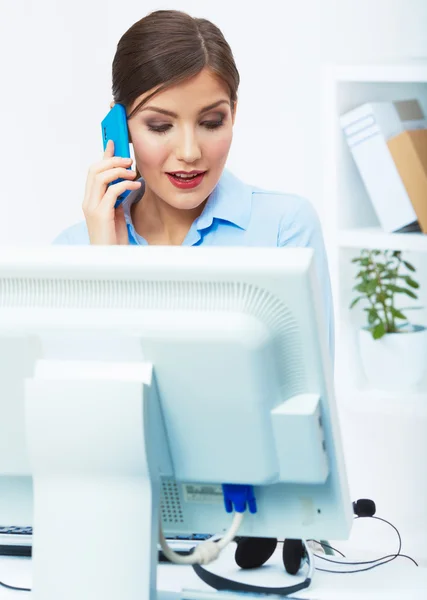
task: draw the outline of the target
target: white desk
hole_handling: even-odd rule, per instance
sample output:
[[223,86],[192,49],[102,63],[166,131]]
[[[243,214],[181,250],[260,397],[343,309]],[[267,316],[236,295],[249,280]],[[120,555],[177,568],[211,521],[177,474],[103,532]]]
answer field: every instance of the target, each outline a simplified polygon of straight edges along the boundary
[[[427,569],[415,566],[405,558],[398,558],[392,562],[372,570],[356,574],[330,574],[316,571],[311,588],[298,593],[294,596],[306,600],[427,600]],[[231,599],[233,594],[216,592],[198,579],[191,567],[185,567],[166,564],[161,564],[158,571],[159,576],[158,587],[161,591],[158,600],[180,600],[182,590],[194,590],[182,596],[187,600],[220,600],[224,598]],[[302,580],[287,574],[283,568],[279,550],[270,560],[266,566],[257,572],[242,572],[236,566],[233,559],[234,545],[230,545],[210,568],[218,574],[257,585],[276,586],[292,585]],[[22,587],[32,587],[31,559],[2,558],[0,560],[0,581]],[[31,598],[31,594],[0,588],[0,600],[16,600],[20,598]],[[328,569],[340,568],[339,566],[316,559],[316,566]],[[83,592],[79,600],[87,600]]]

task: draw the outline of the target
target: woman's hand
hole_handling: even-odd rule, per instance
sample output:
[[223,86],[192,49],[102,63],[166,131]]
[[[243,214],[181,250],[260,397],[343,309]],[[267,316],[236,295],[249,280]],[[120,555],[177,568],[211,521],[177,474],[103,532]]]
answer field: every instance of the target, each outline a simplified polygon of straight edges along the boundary
[[[90,167],[86,183],[83,210],[86,221],[91,244],[102,245],[124,245],[129,244],[128,233],[122,205],[115,209],[115,204],[119,196],[127,190],[134,190],[139,189],[141,182],[133,181],[137,172],[128,169],[132,163],[132,159],[126,159],[114,156],[114,142],[109,139],[102,160]],[[126,180],[109,186],[108,184],[119,178]]]

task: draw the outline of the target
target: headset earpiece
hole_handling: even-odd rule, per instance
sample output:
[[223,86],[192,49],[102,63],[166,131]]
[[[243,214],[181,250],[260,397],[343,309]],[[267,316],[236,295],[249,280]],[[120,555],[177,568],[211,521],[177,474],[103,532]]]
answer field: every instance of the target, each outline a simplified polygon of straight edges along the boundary
[[264,564],[273,554],[277,545],[277,538],[268,538],[242,537],[237,539],[237,547],[235,553],[235,560],[238,566],[244,569],[258,568]]
[[301,539],[285,539],[283,545],[282,558],[283,556],[283,562],[285,569],[289,574],[294,575],[298,572],[301,567],[301,563],[306,556],[306,552],[304,544]]

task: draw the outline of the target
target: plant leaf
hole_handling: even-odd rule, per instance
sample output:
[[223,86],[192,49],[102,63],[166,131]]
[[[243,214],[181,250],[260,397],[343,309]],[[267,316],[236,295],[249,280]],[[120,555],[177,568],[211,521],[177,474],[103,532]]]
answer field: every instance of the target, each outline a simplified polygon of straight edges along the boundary
[[372,331],[372,335],[374,339],[379,339],[385,335],[386,331],[385,332],[385,327],[383,322],[381,322],[375,326]]
[[376,320],[380,318],[378,313],[376,309],[373,307],[371,307],[368,312],[368,322],[370,325],[374,324]]
[[[381,276],[382,279],[393,279],[397,277],[399,277],[397,271],[397,269],[387,269],[386,273],[383,273]],[[402,277],[404,276],[399,276]]]
[[415,288],[419,288],[419,284],[415,281],[409,276],[406,276],[405,279],[406,282],[410,287]]
[[393,317],[401,319],[406,319],[405,315],[399,310],[392,306],[390,307],[390,311],[393,316]]
[[404,293],[411,297],[416,299],[417,297],[412,291],[402,287],[391,284],[387,286],[387,288],[395,293]]
[[405,288],[402,288],[402,291],[406,294],[412,298],[417,299],[418,297],[417,295],[410,290]]
[[368,289],[369,283],[364,281],[354,287],[353,289],[364,294],[368,294],[369,292],[368,293],[369,287]]
[[378,282],[377,279],[370,279],[367,283],[367,292],[365,292],[369,295],[374,294],[378,286]]
[[415,269],[412,264],[404,260],[402,261],[403,263],[410,271],[415,272]]
[[349,307],[351,309],[364,297],[360,296],[358,297],[356,297],[351,303]]

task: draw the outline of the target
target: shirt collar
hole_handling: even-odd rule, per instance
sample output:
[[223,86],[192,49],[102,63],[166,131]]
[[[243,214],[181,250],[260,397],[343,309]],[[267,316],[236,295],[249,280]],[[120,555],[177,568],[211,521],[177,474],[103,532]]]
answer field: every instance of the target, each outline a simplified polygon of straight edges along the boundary
[[[246,230],[249,224],[251,213],[252,187],[240,180],[228,170],[224,169],[219,181],[210,195],[202,213],[195,222],[195,226],[198,231],[208,228],[212,225],[214,219],[218,219],[229,222],[242,229]],[[137,190],[132,191],[125,199],[123,203],[124,213],[126,222],[133,230],[133,225],[131,217],[131,207],[134,203],[139,201],[143,195],[145,190],[145,181],[140,177],[141,187]]]

